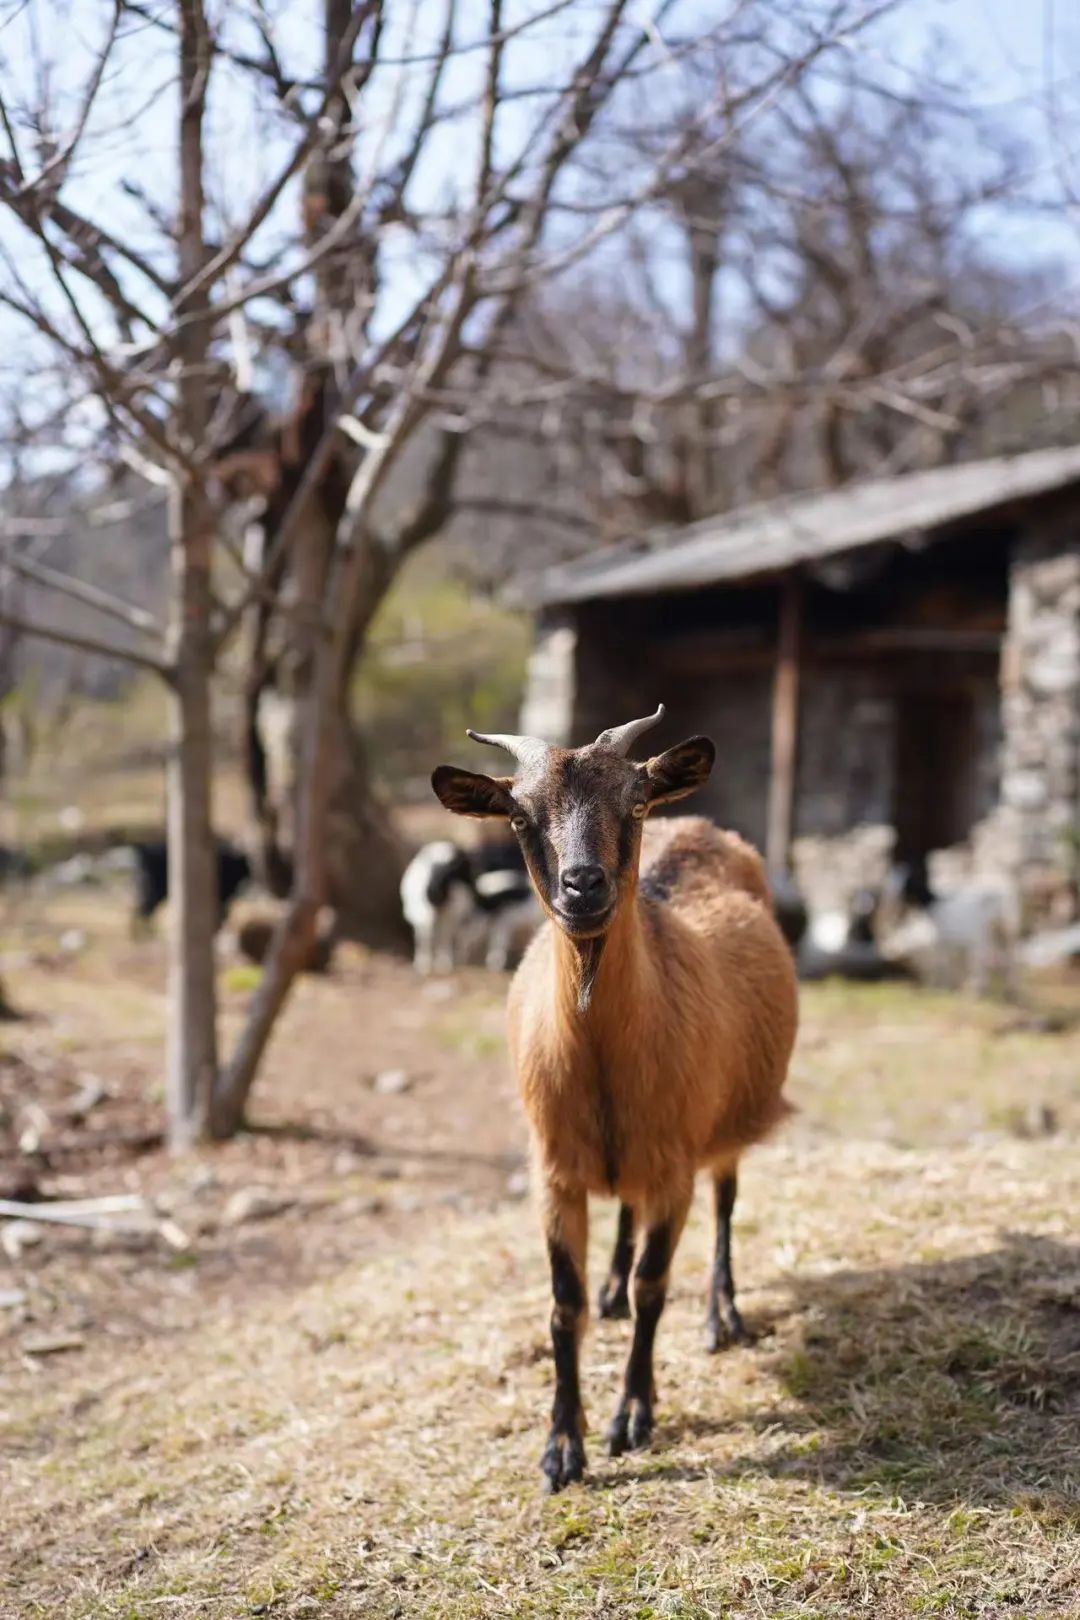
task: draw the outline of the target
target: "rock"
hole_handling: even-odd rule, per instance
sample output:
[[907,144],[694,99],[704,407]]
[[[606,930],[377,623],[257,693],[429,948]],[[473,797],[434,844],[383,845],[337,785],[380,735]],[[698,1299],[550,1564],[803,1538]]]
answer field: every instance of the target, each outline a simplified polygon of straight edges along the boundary
[[121,1251],[135,1253],[144,1252],[155,1247],[157,1240],[156,1233],[152,1230],[142,1230],[138,1231],[125,1228],[111,1229],[103,1225],[90,1230],[90,1242],[93,1249],[99,1252]]
[[391,1069],[376,1073],[371,1083],[372,1088],[378,1095],[399,1095],[411,1090],[413,1081],[405,1071],[400,1069]]
[[239,1189],[230,1196],[225,1205],[222,1215],[222,1225],[235,1226],[248,1222],[267,1219],[287,1211],[295,1204],[295,1198],[270,1189],[257,1186],[250,1186]]
[[1002,798],[1004,803],[1021,810],[1031,810],[1041,808],[1046,804],[1048,796],[1046,781],[1041,771],[1032,769],[1014,771],[1004,778],[1002,786]]
[[27,1297],[25,1291],[20,1289],[0,1289],[0,1309],[8,1309],[15,1308],[23,1304]]
[[366,1167],[365,1160],[358,1154],[350,1149],[344,1149],[336,1155],[333,1162],[333,1171],[335,1175],[346,1176],[353,1174]]
[[41,1243],[44,1235],[40,1225],[24,1220],[14,1220],[5,1224],[0,1235],[0,1245],[10,1260],[18,1260],[25,1249]]
[[351,1196],[339,1200],[335,1207],[339,1214],[346,1217],[380,1215],[386,1210],[385,1200],[377,1196]]
[[67,1116],[73,1120],[80,1120],[107,1098],[108,1090],[102,1081],[97,1076],[88,1073],[80,1077],[80,1088],[67,1106]]
[[60,936],[58,943],[60,950],[64,953],[70,955],[78,954],[86,947],[87,937],[83,929],[73,928],[64,931]]
[[79,1333],[57,1333],[24,1340],[21,1346],[23,1354],[31,1356],[47,1356],[82,1349],[85,1341]]
[[[35,1120],[25,1126],[18,1138],[18,1146],[21,1153],[28,1156],[36,1155],[40,1150],[43,1132],[42,1122]],[[48,1123],[46,1119],[44,1128],[48,1129]]]

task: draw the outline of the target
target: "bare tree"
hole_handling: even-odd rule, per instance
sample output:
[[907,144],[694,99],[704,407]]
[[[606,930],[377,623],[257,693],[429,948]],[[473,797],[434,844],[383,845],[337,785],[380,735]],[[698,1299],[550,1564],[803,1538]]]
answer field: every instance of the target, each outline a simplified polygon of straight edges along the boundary
[[[962,99],[928,83],[902,96],[875,79],[875,64],[856,59],[821,84],[807,73],[749,130],[713,144],[639,222],[617,282],[590,265],[574,288],[544,288],[519,330],[515,362],[536,396],[561,390],[563,407],[556,431],[567,477],[608,537],[694,520],[750,500],[1037,442],[1070,436],[1076,424],[1075,325],[1058,266],[1036,262],[1024,268],[996,263],[986,244],[985,221],[990,210],[1036,218],[1045,203],[1030,181],[1030,164],[1005,127],[980,122]],[[687,113],[679,107],[640,127],[635,138],[650,151]],[[680,294],[671,296],[671,263],[678,264]],[[570,301],[590,319],[568,323]],[[493,431],[505,432],[506,408]]]
[[[221,349],[222,320],[213,297],[231,268],[252,246],[280,191],[314,145],[330,91],[329,82],[298,115],[300,129],[233,239],[215,244],[208,232],[207,111],[226,45],[201,0],[182,0],[166,20],[119,1],[98,10],[99,36],[81,84],[57,89],[62,73],[45,52],[49,5],[27,8],[26,47],[35,62],[29,85],[11,72],[0,86],[0,116],[10,149],[0,166],[0,197],[20,234],[0,244],[5,273],[0,304],[34,340],[33,354],[43,365],[39,433],[42,465],[57,458],[48,436],[60,423],[72,430],[64,449],[73,462],[84,454],[89,422],[99,465],[125,463],[168,492],[171,565],[170,624],[163,638],[149,614],[99,588],[13,551],[8,568],[134,632],[135,645],[96,628],[80,633],[6,612],[6,626],[148,669],[165,680],[169,693],[168,822],[171,906],[167,1088],[170,1141],[183,1148],[205,1127],[218,1074],[213,944],[217,915],[211,808],[210,680],[228,606],[213,596],[214,545],[226,531],[227,504],[216,495],[212,473],[216,418],[233,369]],[[140,229],[108,228],[78,196],[81,165],[102,148],[118,114],[124,127],[137,129],[146,111],[139,71],[163,68],[174,113],[172,198],[151,200],[124,174],[117,184],[140,202]],[[146,57],[146,20],[166,35],[165,58]],[[357,15],[345,41],[351,53],[364,20]]]
[[[897,0],[799,0],[780,17],[760,0],[738,0],[717,18],[679,0],[582,6],[574,0],[394,10],[375,0],[320,0],[295,8],[105,0],[93,12],[99,38],[77,84],[46,56],[51,0],[33,0],[18,14],[33,72],[0,67],[0,121],[9,149],[0,164],[0,304],[40,368],[42,466],[61,444],[71,467],[133,468],[170,499],[170,630],[163,642],[140,610],[84,580],[51,579],[100,617],[80,633],[22,625],[156,672],[171,690],[169,842],[174,899],[169,1096],[172,1140],[236,1129],[262,1054],[328,897],[353,932],[393,933],[397,856],[349,710],[354,675],[374,615],[407,558],[463,507],[466,445],[491,424],[551,410],[590,429],[606,412],[640,441],[641,411],[676,405],[696,501],[716,501],[726,487],[695,446],[721,433],[732,376],[711,347],[717,270],[736,194],[724,166],[824,62],[857,42]],[[291,705],[296,751],[287,805],[256,797],[268,865],[283,882],[282,822],[290,820],[291,894],[237,1050],[222,1069],[216,1061],[213,1008],[209,700],[212,669],[239,650],[245,662],[252,775],[259,776],[260,711],[273,684]],[[513,351],[527,313],[557,309],[544,290],[605,277],[656,219],[684,233],[697,266],[691,332],[650,360],[600,365],[586,310],[563,325],[554,359]],[[170,183],[153,192],[129,156],[141,139],[154,145],[164,105],[172,110]],[[287,359],[295,376],[290,399],[271,409],[264,385]],[[126,629],[122,642],[99,626],[104,614]],[[643,142],[643,107],[663,110]]]

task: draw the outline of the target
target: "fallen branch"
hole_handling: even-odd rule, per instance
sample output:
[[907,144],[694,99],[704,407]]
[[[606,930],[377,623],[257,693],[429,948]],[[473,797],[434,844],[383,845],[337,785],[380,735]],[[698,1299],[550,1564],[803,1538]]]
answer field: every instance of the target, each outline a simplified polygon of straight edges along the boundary
[[[138,1196],[70,1201],[61,1203],[26,1203],[0,1199],[0,1217],[36,1222],[70,1225],[95,1229],[145,1231],[157,1223],[157,1217],[151,1206]],[[136,1223],[123,1220],[124,1215],[138,1213],[142,1218]]]
[[157,1235],[175,1250],[189,1247],[188,1236],[171,1217],[160,1215],[147,1200],[138,1195],[111,1195],[92,1199],[35,1203],[0,1200],[0,1217],[21,1221],[63,1225],[124,1235]]

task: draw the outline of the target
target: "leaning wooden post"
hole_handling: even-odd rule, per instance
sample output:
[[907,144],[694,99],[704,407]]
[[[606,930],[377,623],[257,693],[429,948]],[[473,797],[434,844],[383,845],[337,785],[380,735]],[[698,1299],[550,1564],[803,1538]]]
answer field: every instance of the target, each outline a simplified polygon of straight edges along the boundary
[[790,573],[783,577],[780,588],[778,645],[773,688],[771,731],[771,754],[766,841],[767,861],[771,872],[790,872],[797,754],[799,679],[799,646],[802,609],[802,587],[798,574]]

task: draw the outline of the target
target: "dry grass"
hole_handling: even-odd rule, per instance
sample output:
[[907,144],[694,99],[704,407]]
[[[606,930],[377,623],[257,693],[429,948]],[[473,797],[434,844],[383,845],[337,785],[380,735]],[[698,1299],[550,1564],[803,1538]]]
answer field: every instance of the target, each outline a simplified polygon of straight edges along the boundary
[[[216,1176],[190,1205],[209,1214],[190,1255],[108,1253],[56,1238],[0,1272],[0,1287],[26,1286],[40,1322],[83,1323],[83,1349],[43,1360],[22,1355],[29,1329],[0,1314],[0,1616],[31,1620],[232,1620],[249,1614],[459,1620],[579,1616],[634,1620],[889,1620],[925,1615],[970,1620],[1080,1616],[1080,1031],[1035,1035],[1004,1011],[895,987],[810,987],[792,1085],[801,1113],[781,1139],[748,1159],[735,1227],[742,1299],[759,1345],[710,1360],[700,1349],[707,1239],[703,1202],[682,1246],[658,1348],[659,1422],[652,1452],[608,1463],[600,1442],[627,1346],[626,1324],[596,1324],[584,1350],[593,1467],[585,1485],[544,1502],[538,1466],[550,1393],[546,1283],[532,1213],[505,1188],[522,1140],[499,1045],[501,983],[480,973],[424,995],[405,968],[348,957],[334,979],[303,984],[277,1035],[257,1111],[276,1128],[189,1163],[63,1161],[92,1191],[131,1185],[174,1194]],[[153,1094],[163,1005],[159,947],[137,951],[124,939],[121,897],[61,895],[35,912],[32,956],[9,967],[12,992],[44,1017],[3,1034],[20,1076],[55,1063],[57,1092],[88,1066],[116,1090],[98,1113]],[[214,1221],[230,1188],[251,1181],[284,1182],[300,1201],[283,1217],[232,1231]],[[416,1078],[405,1095],[380,1097],[369,1073],[400,1065]],[[612,1211],[600,1209],[592,1249],[594,1284],[611,1235]],[[89,942],[74,962],[55,957],[56,938],[78,925]],[[1055,1131],[1039,1140],[1017,1136],[1048,1108]],[[350,1130],[367,1147],[341,1154]]]
[[[152,1346],[136,1366],[99,1354],[72,1391],[50,1376],[8,1408],[7,1615],[117,1618],[258,1613],[432,1617],[623,1616],[1076,1615],[1079,1581],[1077,1416],[1080,1411],[1080,1251],[1074,1241],[1080,1167],[1071,1145],[1006,1143],[912,1154],[883,1145],[773,1146],[758,1155],[737,1226],[746,1305],[763,1336],[757,1348],[710,1360],[699,1351],[703,1224],[687,1237],[659,1354],[662,1418],[651,1454],[608,1464],[596,1439],[589,1482],[550,1503],[539,1499],[537,1465],[548,1382],[544,1337],[545,1283],[527,1210],[444,1224],[408,1249],[361,1264],[273,1309],[225,1312],[179,1346]],[[604,1323],[586,1341],[587,1385],[596,1430],[614,1398],[627,1329]]]
[[[528,1207],[466,1217],[428,1213],[412,1242],[350,1262],[333,1277],[288,1293],[214,1295],[196,1332],[146,1328],[137,1344],[100,1337],[70,1362],[11,1366],[0,1391],[6,1440],[3,1615],[91,1620],[272,1614],[479,1620],[491,1616],[731,1617],[1074,1616],[1080,1612],[1080,1247],[1076,1242],[1080,1163],[1072,1137],[1023,1142],[998,1133],[972,1143],[909,1148],[864,1138],[825,1140],[809,1116],[789,1137],[761,1151],[748,1165],[736,1229],[745,1307],[762,1336],[757,1348],[710,1359],[699,1350],[706,1235],[702,1211],[685,1240],[659,1348],[660,1421],[652,1453],[609,1464],[599,1441],[626,1347],[626,1325],[598,1324],[586,1342],[586,1381],[594,1433],[589,1482],[548,1503],[539,1498],[537,1466],[549,1389],[545,1277]],[[940,1024],[936,1049],[924,1045],[923,1093],[950,1067]],[[611,1212],[600,1211],[593,1249],[594,1275],[610,1233]],[[810,1029],[828,1012],[828,995],[810,997]]]

